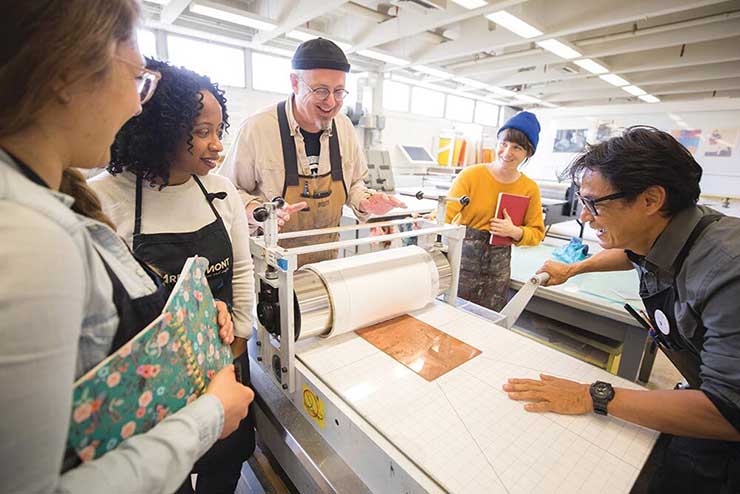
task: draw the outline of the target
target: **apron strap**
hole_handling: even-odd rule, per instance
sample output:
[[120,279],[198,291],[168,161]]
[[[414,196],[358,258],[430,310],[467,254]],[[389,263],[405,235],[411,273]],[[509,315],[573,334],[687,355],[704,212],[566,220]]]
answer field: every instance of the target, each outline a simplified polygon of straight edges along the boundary
[[674,272],[674,287],[675,285],[675,279],[681,269],[686,258],[687,258],[691,248],[701,233],[712,223],[719,220],[724,215],[718,214],[710,214],[702,217],[692,231],[686,242],[677,256],[673,266]]
[[346,193],[348,193],[345,181],[344,182],[342,163],[337,131],[335,120],[332,118],[332,132],[329,143],[330,152],[331,174],[333,181],[341,181],[344,187]]
[[21,173],[27,178],[36,184],[46,188],[50,189],[49,185],[29,166],[24,162],[8,151],[4,149],[0,148],[13,160]]
[[[295,139],[291,134],[286,111],[286,101],[280,101],[277,106],[277,113],[283,154],[283,158],[285,174],[285,180],[282,194],[283,198],[289,186],[298,186],[299,179],[297,153],[295,143]],[[336,124],[332,118],[332,133],[329,142],[329,146],[331,170],[332,181],[341,181],[346,193],[348,193],[343,174],[342,162]]]
[[294,137],[291,134],[288,122],[286,108],[286,101],[280,101],[277,106],[277,113],[283,154],[283,158],[285,173],[285,180],[282,195],[284,197],[288,186],[297,186],[299,182],[298,175],[298,170],[297,155]]
[[214,199],[219,199],[224,200],[227,196],[226,192],[209,193],[202,183],[197,175],[192,175],[205,197],[212,211],[217,219],[221,219],[221,217],[213,204]]
[[137,176],[136,182],[135,201],[135,218],[133,236],[134,238],[141,233],[141,227],[142,205],[142,177]]

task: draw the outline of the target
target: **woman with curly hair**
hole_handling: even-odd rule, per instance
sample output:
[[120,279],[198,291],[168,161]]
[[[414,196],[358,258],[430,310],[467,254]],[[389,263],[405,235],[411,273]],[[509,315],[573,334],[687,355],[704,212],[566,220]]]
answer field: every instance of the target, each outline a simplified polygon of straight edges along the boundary
[[[111,160],[107,170],[89,182],[101,199],[103,209],[138,258],[150,266],[160,277],[165,286],[173,287],[186,259],[194,255],[205,257],[210,261],[207,278],[214,297],[223,301],[233,308],[235,343],[231,346],[241,365],[246,384],[250,373],[245,343],[251,332],[254,297],[253,265],[250,253],[248,228],[244,208],[236,190],[228,178],[208,173],[217,166],[223,132],[229,125],[224,92],[207,77],[148,58],[146,67],[161,74],[158,90],[139,115],[131,119],[118,133],[111,150]],[[233,493],[239,478],[243,461],[250,456],[254,448],[254,425],[251,414],[231,436],[218,442],[193,468],[198,475],[197,492]],[[178,492],[192,492],[189,479]]]

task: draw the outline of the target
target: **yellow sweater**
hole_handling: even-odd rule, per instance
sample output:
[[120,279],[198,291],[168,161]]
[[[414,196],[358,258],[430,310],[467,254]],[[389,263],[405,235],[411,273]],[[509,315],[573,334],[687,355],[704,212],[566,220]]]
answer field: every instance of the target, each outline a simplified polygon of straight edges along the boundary
[[456,203],[448,203],[446,214],[446,222],[450,222],[454,216],[462,210],[461,224],[480,230],[490,231],[490,222],[495,212],[499,193],[503,192],[530,197],[529,205],[522,225],[523,235],[520,241],[514,244],[520,246],[536,246],[544,239],[544,226],[539,187],[534,181],[523,174],[515,182],[504,184],[497,181],[484,164],[471,166],[463,170],[455,179],[449,192],[449,196],[458,197],[466,194],[471,199],[470,204],[463,209],[461,205]]

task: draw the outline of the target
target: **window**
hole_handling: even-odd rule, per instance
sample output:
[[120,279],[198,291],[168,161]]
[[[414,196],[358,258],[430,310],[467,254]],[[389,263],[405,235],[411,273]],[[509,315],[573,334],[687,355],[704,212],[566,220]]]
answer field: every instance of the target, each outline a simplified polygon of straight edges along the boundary
[[241,49],[169,34],[167,38],[169,60],[173,65],[185,67],[200,74],[208,76],[211,80],[222,85],[241,87],[245,87],[244,51]]
[[420,87],[413,87],[411,99],[411,112],[421,115],[440,118],[444,116],[445,97],[444,93]]
[[353,109],[355,108],[358,94],[358,82],[360,78],[358,73],[353,73],[351,72],[346,74],[345,88],[349,93],[345,98],[342,104],[343,107],[349,107]]
[[267,91],[275,93],[288,94],[292,92],[290,77],[291,70],[291,60],[287,58],[252,51],[252,88],[256,90]]
[[141,54],[146,57],[157,57],[156,41],[156,37],[154,32],[144,29],[137,29],[137,41]]
[[410,88],[409,86],[395,81],[385,80],[383,83],[383,108],[390,111],[409,112],[409,98]]
[[471,99],[452,95],[448,95],[446,104],[445,117],[448,119],[463,122],[472,122],[475,103],[475,101]]
[[499,106],[479,101],[476,103],[475,114],[475,123],[492,127],[499,127]]

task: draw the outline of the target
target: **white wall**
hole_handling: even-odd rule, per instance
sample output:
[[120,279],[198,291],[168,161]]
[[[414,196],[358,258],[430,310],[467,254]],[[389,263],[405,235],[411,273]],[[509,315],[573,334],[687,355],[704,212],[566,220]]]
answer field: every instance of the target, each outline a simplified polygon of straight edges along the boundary
[[224,86],[223,88],[226,94],[227,102],[227,110],[229,114],[230,128],[224,139],[224,143],[225,151],[230,146],[243,122],[246,118],[258,111],[270,105],[285,99],[288,95],[277,93],[270,93],[262,91],[251,90],[244,88]]
[[587,128],[593,133],[598,122],[613,121],[615,126],[620,127],[641,124],[651,125],[666,131],[670,131],[682,128],[676,123],[676,119],[682,120],[690,129],[702,129],[702,138],[695,156],[697,161],[704,169],[701,185],[703,194],[727,197],[740,197],[740,147],[735,147],[732,157],[704,157],[707,134],[716,128],[740,128],[740,101],[735,99],[674,103],[616,105],[599,107],[563,108],[535,111],[542,125],[539,147],[536,154],[524,171],[533,178],[555,180],[558,172],[562,171],[576,155],[572,153],[557,153],[552,151],[557,129],[570,129]]

